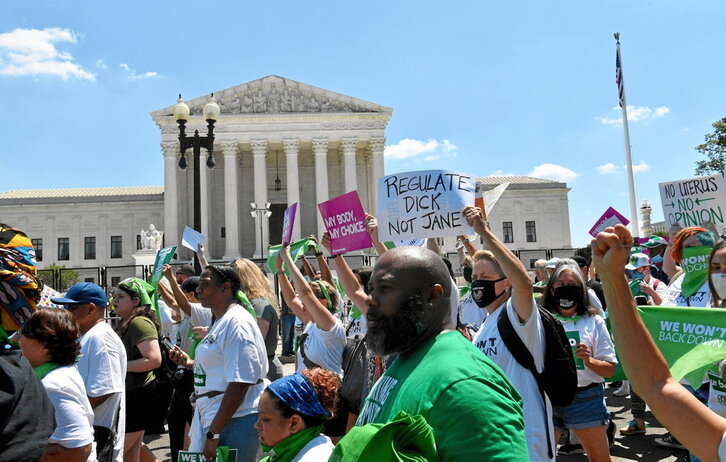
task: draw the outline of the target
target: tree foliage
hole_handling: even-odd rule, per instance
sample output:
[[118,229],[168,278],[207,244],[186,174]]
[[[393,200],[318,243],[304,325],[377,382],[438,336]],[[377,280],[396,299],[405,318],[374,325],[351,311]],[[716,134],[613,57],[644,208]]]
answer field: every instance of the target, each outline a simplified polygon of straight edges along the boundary
[[721,173],[726,166],[726,117],[713,123],[714,132],[710,133],[705,136],[705,143],[698,145],[695,149],[706,156],[706,160],[696,161],[696,175],[705,175],[717,173]]
[[69,269],[64,265],[59,265],[55,264],[48,265],[45,269],[38,271],[38,276],[43,279],[44,283],[59,291],[65,291],[72,285],[77,282],[79,275],[76,271]]

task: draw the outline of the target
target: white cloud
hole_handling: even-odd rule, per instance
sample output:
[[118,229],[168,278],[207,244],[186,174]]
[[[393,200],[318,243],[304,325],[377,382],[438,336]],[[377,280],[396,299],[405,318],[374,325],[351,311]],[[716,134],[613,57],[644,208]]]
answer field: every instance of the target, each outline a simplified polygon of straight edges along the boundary
[[502,170],[497,170],[486,176],[492,177],[497,176],[516,176],[512,173],[504,173],[504,171]]
[[144,79],[149,78],[153,78],[158,76],[157,72],[150,71],[140,74],[135,70],[130,68],[127,64],[121,62],[120,67],[126,71],[128,78],[132,80]]
[[[667,106],[661,106],[654,109],[642,106],[635,106],[627,105],[628,121],[631,122],[648,121],[654,119],[663,117],[671,112]],[[623,118],[619,115],[615,118],[597,117],[597,120],[606,125],[621,124]],[[621,111],[620,107],[615,106],[612,110],[615,111]]]
[[434,139],[430,139],[426,141],[411,139],[402,139],[397,144],[386,146],[384,154],[387,158],[396,159],[406,159],[416,157],[425,154],[429,154],[416,160],[423,162],[437,160],[443,158],[452,158],[458,156],[458,147],[447,139],[445,139],[440,142]]
[[645,161],[641,160],[638,164],[633,165],[632,168],[634,173],[639,173],[643,172],[648,171],[650,167]]
[[95,75],[79,66],[69,52],[56,49],[56,43],[65,43],[76,44],[79,37],[71,30],[58,28],[36,29],[24,29],[18,28],[13,31],[0,34],[0,74],[12,76],[37,75],[54,75],[66,80],[70,77],[95,81]]
[[601,165],[596,168],[599,175],[606,175],[615,173],[618,171],[618,167],[612,163],[607,163],[603,165]]
[[545,163],[535,167],[527,176],[531,176],[541,178],[564,182],[573,180],[580,175],[579,174],[566,167],[557,164]]
[[95,67],[102,70],[108,70],[108,65],[106,65],[104,60],[102,59],[98,59],[94,64]]

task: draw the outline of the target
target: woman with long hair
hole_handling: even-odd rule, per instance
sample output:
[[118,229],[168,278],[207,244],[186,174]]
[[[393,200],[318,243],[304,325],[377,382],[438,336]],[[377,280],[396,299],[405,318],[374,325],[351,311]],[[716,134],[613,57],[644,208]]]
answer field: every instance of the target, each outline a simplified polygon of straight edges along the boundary
[[121,317],[121,323],[117,331],[124,345],[127,354],[126,395],[126,409],[124,455],[124,462],[137,462],[141,460],[157,460],[143,442],[143,438],[148,422],[148,411],[156,408],[158,393],[156,379],[153,370],[161,365],[162,358],[158,340],[159,324],[151,307],[154,288],[139,278],[127,278],[119,283],[114,292],[113,299],[116,314]]
[[212,310],[214,321],[209,331],[196,348],[194,360],[177,347],[170,351],[169,357],[178,364],[194,370],[195,410],[190,432],[190,452],[203,452],[208,461],[215,457],[217,446],[226,446],[237,451],[237,462],[253,462],[258,453],[257,436],[254,426],[257,419],[257,408],[259,399],[266,386],[267,362],[264,340],[252,314],[243,307],[238,297],[242,283],[236,270],[229,266],[208,265],[201,273],[197,296],[202,305]]
[[555,315],[562,323],[573,346],[578,378],[578,388],[572,403],[567,406],[554,408],[554,416],[556,432],[555,437],[556,442],[564,427],[574,431],[584,448],[590,461],[610,461],[609,446],[606,431],[610,418],[605,401],[603,384],[604,378],[613,376],[617,362],[613,344],[608,333],[604,319],[590,303],[585,283],[578,266],[562,265],[550,277],[542,297],[542,304],[544,308]]
[[18,341],[24,356],[32,366],[42,382],[55,410],[56,427],[46,446],[41,460],[49,462],[96,462],[96,453],[92,450],[93,440],[93,411],[87,396],[83,381],[75,365],[77,357],[80,352],[80,330],[71,313],[63,309],[40,309],[33,314],[21,329]]
[[237,271],[241,281],[241,289],[247,296],[257,315],[257,323],[263,337],[267,351],[268,367],[267,378],[272,381],[279,379],[283,374],[282,364],[276,354],[276,350],[279,337],[278,329],[280,321],[279,310],[279,304],[269,281],[258,266],[249,259],[241,258],[230,264]]

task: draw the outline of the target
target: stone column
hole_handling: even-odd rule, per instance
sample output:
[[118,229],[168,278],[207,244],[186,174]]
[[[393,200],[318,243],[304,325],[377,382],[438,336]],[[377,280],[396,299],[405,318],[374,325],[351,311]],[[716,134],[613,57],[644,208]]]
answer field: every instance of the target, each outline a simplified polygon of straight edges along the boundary
[[357,189],[357,184],[356,153],[357,138],[343,138],[341,141],[341,147],[344,159],[344,173],[345,171],[344,180],[345,180],[344,187],[344,192],[346,193]]
[[[283,139],[283,146],[286,157],[287,202],[288,206],[300,201],[300,197],[298,161],[300,139]],[[300,228],[301,216],[295,218],[293,230],[292,241],[300,240]],[[298,214],[301,212],[298,207]]]
[[225,227],[225,248],[224,259],[229,261],[240,257],[239,244],[238,186],[237,179],[237,141],[223,141],[222,146],[224,162],[224,203],[225,217],[224,221]]
[[[328,190],[328,175],[327,160],[329,140],[324,138],[313,139],[313,148],[315,160],[315,173],[316,195],[316,203],[320,203],[328,200],[329,191]],[[316,214],[318,222],[318,236],[322,235],[325,230],[325,226],[320,215]]]
[[372,175],[370,186],[370,201],[368,213],[374,214],[375,215],[377,207],[377,195],[378,179],[385,174],[384,169],[384,161],[385,137],[374,137],[369,140],[368,146],[371,156],[371,169]]
[[[253,157],[254,173],[254,197],[257,208],[263,208],[268,199],[267,194],[267,174],[266,161],[267,147],[268,143],[266,139],[251,140]],[[269,242],[269,223],[267,217],[257,214],[255,218],[255,226],[256,244],[254,254],[254,258],[261,258],[260,252],[260,248],[263,248],[263,253]],[[262,236],[260,236],[260,226],[262,226]]]
[[164,159],[164,231],[166,239],[165,245],[170,246],[180,244],[178,224],[178,208],[177,185],[177,169],[179,168],[177,162],[177,156],[179,152],[179,146],[177,141],[161,142]]

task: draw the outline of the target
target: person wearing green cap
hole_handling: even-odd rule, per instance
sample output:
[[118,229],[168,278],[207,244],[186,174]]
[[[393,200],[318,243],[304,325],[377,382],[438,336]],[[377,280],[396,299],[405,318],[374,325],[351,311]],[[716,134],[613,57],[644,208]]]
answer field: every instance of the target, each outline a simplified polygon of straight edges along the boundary
[[157,385],[153,370],[161,365],[162,358],[158,340],[159,325],[153,312],[150,294],[155,289],[139,278],[127,278],[119,283],[114,292],[115,313],[121,317],[121,324],[118,331],[125,348],[127,357],[126,392],[126,409],[124,459],[127,462],[140,460],[142,451],[147,455],[153,455],[143,442],[143,438],[147,424],[148,410],[156,407],[157,393]]

